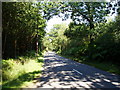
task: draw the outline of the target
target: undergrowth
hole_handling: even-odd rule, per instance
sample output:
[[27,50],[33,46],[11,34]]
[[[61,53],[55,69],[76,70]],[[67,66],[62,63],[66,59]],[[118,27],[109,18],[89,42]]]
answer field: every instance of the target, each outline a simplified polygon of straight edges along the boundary
[[37,56],[32,56],[34,57],[27,55],[29,56],[21,56],[16,59],[14,59],[2,60],[2,84],[3,88],[20,88],[28,86],[29,84],[33,82],[33,79],[37,77],[37,76],[41,74],[42,67],[43,63],[43,57],[39,55]]

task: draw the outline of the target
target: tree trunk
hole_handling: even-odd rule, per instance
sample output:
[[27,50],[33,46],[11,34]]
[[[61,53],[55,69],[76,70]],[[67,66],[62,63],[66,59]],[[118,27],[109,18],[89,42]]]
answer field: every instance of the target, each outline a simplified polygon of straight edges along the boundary
[[[90,29],[90,33],[89,38],[90,39],[89,42],[90,42],[89,45],[91,47],[93,40],[93,34],[91,32],[94,28],[94,23],[93,25],[94,20],[93,22],[93,16],[91,10],[94,8],[90,7],[91,5],[89,2],[88,6],[89,18]],[[89,54],[89,58],[91,61],[92,57],[92,54],[90,50],[88,54]]]
[[15,56],[16,59],[16,52],[17,44],[17,40],[14,41],[15,48],[15,52],[14,50]]
[[3,57],[4,55],[6,43],[7,34],[5,34],[5,36],[3,48]]
[[36,54],[38,54],[38,30],[37,33],[36,40],[37,38],[36,43]]
[[[93,34],[91,32],[90,35],[90,45],[93,41],[93,37],[92,39]],[[93,25],[90,21],[90,30],[94,29],[94,23]]]
[[[88,21],[90,25],[90,29],[91,31],[94,27],[93,21],[93,17],[92,12],[91,12],[93,8],[89,6],[91,6],[91,3],[89,3],[87,4],[89,16],[89,21]],[[90,32],[90,38],[89,36],[90,40],[90,44],[91,44],[93,40],[92,36],[94,35]]]

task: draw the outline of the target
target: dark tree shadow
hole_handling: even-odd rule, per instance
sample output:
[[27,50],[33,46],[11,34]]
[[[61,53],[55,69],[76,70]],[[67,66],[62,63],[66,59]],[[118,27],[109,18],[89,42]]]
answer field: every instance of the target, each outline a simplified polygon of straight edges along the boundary
[[[43,87],[48,86],[48,85],[54,88],[57,88],[57,84],[59,86],[70,86],[72,88],[89,88],[87,87],[92,88],[120,88],[120,76],[118,75],[112,74],[95,68],[84,64],[78,63],[75,61],[69,60],[67,59],[51,53],[46,56],[45,57],[44,64],[45,62],[44,66],[44,70],[42,74],[42,77],[40,79],[40,86],[39,84],[38,88]],[[79,71],[83,74],[80,74],[77,72],[72,69],[74,69]],[[54,85],[52,84],[56,84],[56,86]],[[70,83],[72,82],[73,84]]]

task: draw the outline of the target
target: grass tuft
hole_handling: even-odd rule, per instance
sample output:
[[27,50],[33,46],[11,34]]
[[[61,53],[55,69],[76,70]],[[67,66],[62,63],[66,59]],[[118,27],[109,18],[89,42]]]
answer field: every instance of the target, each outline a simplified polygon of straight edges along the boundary
[[3,88],[18,88],[25,87],[32,83],[34,79],[35,78],[41,74],[41,71],[43,63],[43,58],[39,56],[40,57],[32,58],[21,57],[22,60],[26,59],[24,63],[25,64],[20,63],[22,62],[17,59],[13,59],[3,60],[3,70],[2,74],[3,80],[2,86],[3,84]]

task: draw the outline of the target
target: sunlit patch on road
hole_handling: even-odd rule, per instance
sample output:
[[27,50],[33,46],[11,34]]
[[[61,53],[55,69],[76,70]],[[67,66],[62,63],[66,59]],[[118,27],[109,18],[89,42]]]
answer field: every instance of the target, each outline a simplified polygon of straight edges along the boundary
[[53,52],[47,52],[44,59],[44,68],[43,73],[40,82],[40,84],[36,86],[39,88],[57,88],[116,88],[120,87],[119,83],[119,79],[120,77],[109,73],[104,71],[102,71],[93,67],[91,67],[87,65],[79,63],[76,62],[68,59],[66,59],[62,57],[57,55]]

